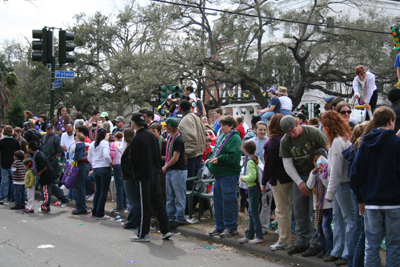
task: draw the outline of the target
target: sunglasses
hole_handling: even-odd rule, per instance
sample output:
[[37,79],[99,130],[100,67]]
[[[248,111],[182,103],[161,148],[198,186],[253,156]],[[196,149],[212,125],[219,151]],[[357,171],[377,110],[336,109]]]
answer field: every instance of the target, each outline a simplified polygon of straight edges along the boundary
[[350,110],[346,111],[340,111],[340,114],[345,115],[347,112],[347,114],[351,114],[353,112]]
[[359,74],[359,76],[362,76],[366,74],[366,72]]

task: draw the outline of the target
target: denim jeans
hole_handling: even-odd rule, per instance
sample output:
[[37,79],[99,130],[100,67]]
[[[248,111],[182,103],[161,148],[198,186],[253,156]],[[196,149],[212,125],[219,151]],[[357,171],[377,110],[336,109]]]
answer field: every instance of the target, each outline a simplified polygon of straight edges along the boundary
[[186,186],[187,170],[167,170],[166,175],[166,190],[167,198],[166,209],[169,221],[177,221],[183,223],[187,222],[185,216],[184,218],[185,213],[186,199]]
[[352,236],[349,247],[348,267],[364,267],[365,249],[365,240],[364,223],[364,219],[359,213],[359,204],[355,198],[354,194],[352,194],[355,206],[355,219],[353,235]]
[[216,225],[215,228],[218,229],[236,230],[237,228],[238,211],[237,192],[237,186],[239,175],[232,176],[223,176],[215,177],[214,184],[213,196],[215,213],[215,221]]
[[348,258],[350,242],[353,234],[354,229],[355,217],[355,207],[350,187],[349,182],[345,183],[341,183],[336,192],[334,196],[333,203],[333,214],[334,226],[333,245],[334,247],[331,253],[332,256],[346,259]]
[[117,205],[116,209],[119,211],[123,211],[125,206],[126,206],[126,195],[124,189],[123,179],[121,171],[121,164],[118,164],[113,166],[114,170],[114,178],[117,194]]
[[24,185],[14,184],[14,192],[15,206],[25,206],[25,187]]
[[82,212],[87,211],[86,203],[85,182],[87,176],[89,171],[90,165],[88,162],[81,162],[77,164],[79,169],[78,171],[78,175],[77,184],[75,190],[75,194],[76,206],[77,212]]
[[386,233],[386,266],[398,266],[400,259],[400,209],[396,209],[389,209],[385,210],[381,209],[374,210],[370,209],[365,210],[364,224],[365,228],[365,266],[370,267],[381,266],[381,259],[379,255],[380,246]]
[[281,114],[286,115],[292,115],[292,111],[284,109],[281,109],[280,112]]
[[275,112],[271,111],[267,111],[269,112],[265,112],[261,117],[261,120],[268,124],[268,122],[273,115],[275,115]]
[[332,251],[333,247],[333,234],[331,226],[332,221],[333,217],[333,212],[332,208],[328,209],[323,209],[322,216],[322,220],[319,222],[318,227],[319,239],[322,249],[328,252]]
[[129,213],[125,226],[128,229],[137,228],[139,227],[140,219],[140,208],[139,204],[138,187],[138,183],[136,182],[132,179],[127,179],[129,180],[124,180],[124,186],[128,202],[128,207]]
[[67,197],[68,197],[68,199],[72,200],[76,199],[75,190],[76,189],[69,189]]
[[85,179],[85,192],[86,196],[91,195],[93,195],[95,193],[94,182],[94,176],[92,175],[88,175]]
[[9,192],[10,183],[12,182],[11,173],[11,169],[6,169],[2,168],[1,171],[2,178],[0,190],[0,201],[4,201],[4,200],[7,196],[9,200],[10,199]]
[[50,185],[42,185],[42,192],[43,202],[41,205],[41,210],[46,213],[46,212],[50,212],[51,197],[52,191],[52,184],[48,184]]
[[248,192],[249,206],[248,210],[249,218],[249,227],[246,236],[249,239],[253,239],[255,235],[256,237],[257,238],[263,240],[263,231],[260,218],[259,212],[260,201],[261,195],[261,191],[260,187],[257,185],[247,188]]
[[104,209],[111,180],[111,167],[102,167],[98,168],[94,168],[93,171],[93,175],[95,179],[96,187],[96,191],[94,196],[93,205],[92,216],[97,217],[103,217],[104,215]]

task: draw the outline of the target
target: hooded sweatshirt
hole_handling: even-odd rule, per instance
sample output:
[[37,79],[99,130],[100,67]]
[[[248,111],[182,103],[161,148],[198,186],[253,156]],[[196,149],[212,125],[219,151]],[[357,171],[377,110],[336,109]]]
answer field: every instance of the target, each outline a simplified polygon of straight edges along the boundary
[[351,172],[350,185],[359,203],[365,203],[365,205],[386,206],[393,206],[400,205],[400,177],[399,173],[400,169],[400,139],[393,130],[373,129],[371,133],[363,137],[363,140],[355,156]]

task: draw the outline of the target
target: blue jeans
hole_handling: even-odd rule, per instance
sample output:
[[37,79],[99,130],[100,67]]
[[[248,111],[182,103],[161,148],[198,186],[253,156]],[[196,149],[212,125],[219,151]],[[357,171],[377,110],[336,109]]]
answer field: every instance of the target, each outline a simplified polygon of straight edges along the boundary
[[349,248],[348,267],[364,267],[365,247],[365,241],[364,222],[364,218],[359,215],[359,204],[355,197],[352,193],[355,206],[355,218],[354,229]]
[[[331,253],[332,256],[342,258],[348,259],[349,248],[354,229],[355,217],[355,207],[354,202],[352,198],[352,193],[350,187],[349,182],[345,183],[341,183],[334,196],[333,203],[333,212],[334,228],[333,243],[334,247]],[[352,254],[350,257],[352,258]]]
[[129,213],[125,226],[128,229],[137,228],[139,227],[140,219],[140,208],[139,203],[138,186],[137,182],[136,182],[132,179],[127,179],[129,180],[124,180],[124,187],[128,202],[128,207]]
[[81,162],[77,164],[79,169],[78,173],[77,186],[76,184],[75,192],[76,208],[78,212],[82,212],[87,211],[86,202],[85,184],[86,178],[88,175],[90,164],[87,162]]
[[10,184],[12,180],[11,175],[11,169],[6,169],[2,168],[1,171],[2,178],[0,190],[0,201],[4,201],[4,200],[7,196],[9,200],[11,196],[9,196],[9,190]]
[[281,109],[280,112],[281,114],[286,115],[292,115],[292,111],[284,109]]
[[364,222],[365,230],[365,266],[369,267],[371,266],[381,267],[381,259],[379,255],[380,246],[386,233],[386,266],[398,266],[400,259],[400,209],[395,209],[381,210],[383,209],[374,210],[366,209],[365,212]]
[[94,186],[94,179],[93,175],[88,175],[85,179],[85,192],[86,196],[91,195],[93,195],[95,193]]
[[46,212],[50,212],[51,196],[52,192],[52,188],[53,184],[48,184],[50,185],[42,185],[42,192],[43,202],[41,205],[41,210],[46,213]]
[[265,112],[261,117],[261,120],[268,124],[268,122],[273,115],[275,115],[275,112],[271,111],[267,111],[269,112]]
[[186,223],[185,215],[186,197],[186,186],[187,170],[167,170],[166,175],[166,192],[167,198],[166,209],[169,221],[177,221],[182,223]]
[[69,189],[67,197],[71,200],[74,200],[76,198],[75,193],[75,189]]
[[123,211],[125,206],[126,206],[126,195],[124,189],[123,179],[121,171],[121,164],[118,164],[113,166],[114,170],[114,179],[117,192],[117,205],[116,209],[119,211]]
[[95,195],[94,196],[93,205],[92,216],[97,217],[103,217],[104,215],[104,209],[110,184],[111,178],[111,167],[101,167],[99,168],[94,168],[93,171],[93,175],[95,179],[96,189]]
[[223,176],[215,177],[214,183],[213,198],[214,202],[216,229],[237,230],[238,209],[237,194],[237,186],[239,175],[235,175],[233,176]]
[[14,192],[15,206],[25,206],[25,187],[24,185],[14,184]]
[[248,211],[249,217],[249,228],[245,236],[249,239],[253,239],[255,235],[258,239],[264,240],[262,226],[259,214],[259,210],[261,195],[261,190],[260,188],[257,184],[256,186],[250,187],[247,189],[248,193],[249,205]]
[[323,209],[322,216],[322,220],[319,222],[318,227],[318,231],[320,244],[323,250],[327,252],[331,252],[333,248],[333,234],[331,226],[332,220],[333,219],[332,208],[328,209]]

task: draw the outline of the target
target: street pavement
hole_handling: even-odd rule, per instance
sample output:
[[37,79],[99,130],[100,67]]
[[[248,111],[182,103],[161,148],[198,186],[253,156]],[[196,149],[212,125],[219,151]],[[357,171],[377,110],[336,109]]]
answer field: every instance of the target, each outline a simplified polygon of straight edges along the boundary
[[36,201],[35,213],[29,214],[8,209],[13,203],[6,202],[0,208],[0,266],[158,266],[255,266],[264,266],[273,267],[290,266],[289,263],[248,253],[226,245],[213,243],[182,235],[176,234],[168,241],[161,240],[161,235],[157,233],[150,233],[151,243],[135,243],[130,241],[129,237],[135,234],[135,231],[126,230],[122,228],[120,222],[112,219],[103,221],[96,220],[88,215],[71,216],[71,207],[63,208],[51,206],[51,213],[47,214],[36,213],[40,203]]

